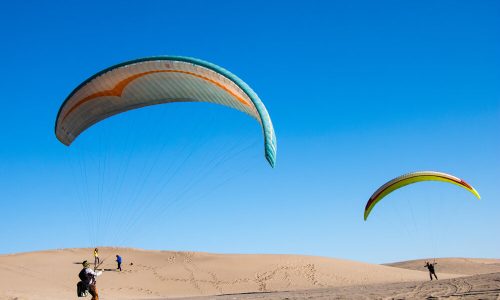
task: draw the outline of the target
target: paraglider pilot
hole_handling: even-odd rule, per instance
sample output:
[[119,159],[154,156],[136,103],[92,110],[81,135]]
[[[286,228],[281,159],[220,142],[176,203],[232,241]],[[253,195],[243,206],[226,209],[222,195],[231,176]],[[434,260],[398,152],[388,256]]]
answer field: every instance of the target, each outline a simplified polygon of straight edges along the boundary
[[424,267],[428,268],[429,272],[430,279],[432,282],[433,278],[432,275],[434,275],[435,279],[438,280],[438,279],[435,273],[435,268],[433,267],[437,264],[436,262],[430,263],[427,261],[426,260],[426,265]]
[[90,268],[90,264],[85,260],[82,264],[83,268],[78,275],[81,281],[77,285],[77,289],[78,297],[84,297],[87,295],[87,291],[92,296],[91,300],[97,300],[99,299],[97,290],[96,285],[96,277],[101,275],[103,271],[98,271],[96,272]]

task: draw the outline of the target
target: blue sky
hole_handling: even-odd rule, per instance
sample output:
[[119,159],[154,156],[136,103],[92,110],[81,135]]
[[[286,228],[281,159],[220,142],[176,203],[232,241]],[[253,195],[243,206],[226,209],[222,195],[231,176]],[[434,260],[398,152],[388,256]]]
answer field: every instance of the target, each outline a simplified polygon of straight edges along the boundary
[[[4,215],[0,220],[0,253],[101,245],[117,245],[143,248],[237,253],[283,253],[317,255],[373,262],[384,262],[423,257],[463,256],[468,257],[495,257],[499,254],[500,202],[500,4],[496,1],[282,1],[194,1],[80,2],[73,1],[17,3],[12,1],[0,3],[0,53],[2,57],[0,129],[0,197]],[[153,55],[179,55],[196,57],[218,64],[244,79],[259,95],[271,114],[278,139],[277,166],[271,170],[263,156],[259,124],[244,114],[214,105],[183,104],[159,106],[119,115],[89,129],[69,149],[58,142],[53,132],[54,119],[63,100],[81,81],[104,68],[123,61]],[[415,184],[386,198],[373,211],[367,223],[362,218],[366,200],[381,184],[401,174],[419,170],[436,170],[451,173],[468,181],[482,194],[481,202],[456,186],[434,183]],[[197,174],[208,174],[205,179],[193,180]],[[208,164],[227,156],[220,164]]]

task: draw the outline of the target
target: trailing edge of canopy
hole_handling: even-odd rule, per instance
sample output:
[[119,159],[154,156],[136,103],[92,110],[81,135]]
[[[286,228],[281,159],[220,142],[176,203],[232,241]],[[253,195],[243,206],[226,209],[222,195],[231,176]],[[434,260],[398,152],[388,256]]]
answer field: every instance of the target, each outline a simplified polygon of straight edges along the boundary
[[61,106],[58,112],[55,124],[55,130],[57,138],[64,143],[62,138],[58,135],[57,130],[61,113],[67,103],[72,97],[77,92],[93,80],[102,75],[115,69],[129,65],[143,62],[154,61],[176,61],[189,63],[203,67],[213,71],[227,78],[239,87],[249,98],[252,102],[259,116],[264,136],[265,148],[265,157],[273,168],[276,160],[277,144],[276,138],[271,120],[266,108],[263,103],[253,90],[242,80],[234,74],[223,68],[209,62],[194,58],[178,56],[156,56],[154,57],[150,57],[142,58],[121,63],[110,67],[99,72],[87,79],[75,88],[67,97]]
[[480,200],[480,196],[476,190],[470,185],[461,179],[446,173],[430,171],[420,171],[403,175],[393,179],[386,183],[377,190],[370,198],[366,205],[364,213],[364,220],[366,220],[374,206],[381,200],[386,196],[392,192],[400,188],[413,183],[424,181],[435,181],[448,182],[459,186],[467,190],[475,195]]

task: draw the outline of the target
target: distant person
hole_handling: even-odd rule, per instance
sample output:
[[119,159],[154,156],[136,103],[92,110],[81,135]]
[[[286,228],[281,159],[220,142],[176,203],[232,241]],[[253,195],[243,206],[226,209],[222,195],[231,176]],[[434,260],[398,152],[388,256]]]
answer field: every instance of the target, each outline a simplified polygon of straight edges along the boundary
[[98,271],[96,272],[90,268],[90,264],[86,261],[82,262],[83,268],[78,275],[81,281],[77,284],[78,296],[81,297],[85,297],[87,291],[92,296],[91,300],[97,300],[99,299],[97,290],[96,285],[96,277],[101,275],[103,271]]
[[432,275],[434,275],[435,279],[438,280],[438,279],[435,273],[435,268],[433,267],[437,264],[436,262],[432,263],[430,263],[427,261],[426,260],[426,265],[423,267],[427,267],[429,271],[430,278],[431,282],[433,279]]
[[100,262],[99,256],[99,252],[98,248],[95,248],[94,251],[94,267],[97,267]]
[[120,255],[116,255],[117,269],[120,271],[122,271],[121,265],[122,261],[122,259]]

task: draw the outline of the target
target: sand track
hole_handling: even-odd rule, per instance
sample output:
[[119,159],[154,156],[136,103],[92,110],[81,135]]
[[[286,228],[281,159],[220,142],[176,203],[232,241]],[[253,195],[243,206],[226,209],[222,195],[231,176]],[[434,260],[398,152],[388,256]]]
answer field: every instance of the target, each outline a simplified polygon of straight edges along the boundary
[[223,295],[219,296],[205,297],[183,298],[183,300],[243,300],[248,299],[271,300],[294,300],[305,299],[312,300],[337,299],[433,299],[500,299],[500,273],[492,273],[460,278],[423,282],[383,284],[360,286],[341,287],[298,291],[258,293]]

